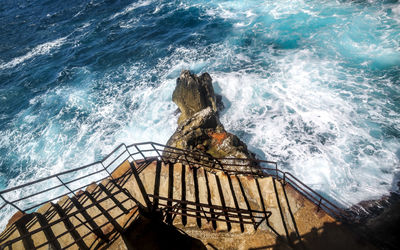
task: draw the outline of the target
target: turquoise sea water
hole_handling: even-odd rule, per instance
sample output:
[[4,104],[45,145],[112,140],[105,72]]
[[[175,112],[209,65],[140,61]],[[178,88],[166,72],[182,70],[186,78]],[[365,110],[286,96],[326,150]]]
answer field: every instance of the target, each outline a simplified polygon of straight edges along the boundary
[[400,5],[398,1],[343,1],[321,0],[241,1],[108,1],[104,0],[84,1],[5,1],[0,3],[0,187],[5,188],[100,159],[121,142],[131,143],[151,140],[164,144],[176,128],[175,105],[170,98],[181,69],[190,69],[196,73],[209,72],[213,79],[216,92],[222,95],[225,106],[221,119],[227,130],[236,134],[261,158],[278,161],[281,168],[291,172],[316,190],[337,200],[345,206],[367,199],[372,199],[396,190],[400,166]]

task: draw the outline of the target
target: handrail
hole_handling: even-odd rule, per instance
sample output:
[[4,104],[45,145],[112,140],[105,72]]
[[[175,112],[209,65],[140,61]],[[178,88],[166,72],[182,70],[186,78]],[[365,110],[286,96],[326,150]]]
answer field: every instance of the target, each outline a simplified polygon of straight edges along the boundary
[[[211,169],[221,170],[228,173],[239,174],[246,174],[258,176],[271,176],[284,183],[284,184],[289,183],[293,188],[302,193],[305,197],[318,206],[318,210],[321,208],[338,219],[346,219],[347,213],[342,209],[321,195],[290,173],[279,169],[277,162],[265,160],[236,158],[214,158],[201,152],[195,152],[183,149],[179,149],[161,144],[152,142],[144,142],[128,145],[127,148],[135,147],[138,151],[136,154],[140,154],[144,156],[143,152],[149,152],[156,151],[157,155],[153,155],[156,157],[162,155],[161,158],[165,158],[164,152],[178,156],[173,159],[177,160],[181,154],[189,154],[186,156],[193,156],[202,157],[201,162],[197,162],[189,160],[186,158],[178,160],[188,163],[188,165],[194,164]],[[153,149],[148,149],[140,150],[140,147],[145,145],[150,145]],[[225,168],[230,166],[238,168],[247,168],[247,170],[229,169]],[[260,164],[273,165],[273,168],[265,167]],[[162,147],[162,149],[158,149],[154,146]],[[242,164],[238,162],[247,162]]]
[[[63,195],[70,194],[74,195],[75,192],[90,184],[94,180],[90,180],[88,184],[72,188],[66,185],[95,175],[103,174],[103,178],[112,178],[112,173],[118,165],[127,160],[133,161],[153,159],[155,157],[160,160],[174,162],[182,162],[192,167],[204,167],[210,171],[219,170],[232,174],[245,174],[260,177],[271,176],[284,183],[288,183],[320,208],[321,208],[340,219],[346,216],[345,212],[339,207],[316,192],[290,173],[279,170],[276,162],[272,161],[254,159],[232,158],[214,158],[209,155],[199,151],[191,151],[177,148],[153,142],[142,142],[128,145],[121,143],[111,152],[101,160],[90,164],[68,170],[32,181],[0,191],[0,196],[6,204],[0,207],[0,213],[7,204],[23,212],[29,211],[37,207],[32,201],[28,202],[32,197],[64,187],[69,191]],[[55,181],[62,184],[56,184],[48,189],[48,185],[42,185],[47,189],[27,194],[22,190],[25,188],[35,184],[46,182],[51,179],[58,179]],[[89,168],[98,166],[100,168],[67,181],[63,180],[65,175],[73,173],[77,175]],[[20,191],[20,197],[10,201],[6,195],[16,191]],[[28,204],[29,208],[25,208],[20,205],[24,201]],[[39,199],[39,205],[46,203],[44,201]],[[113,164],[117,165],[114,169],[110,169]],[[54,199],[49,198],[46,202]]]
[[101,164],[103,162],[108,158],[119,148],[123,145],[125,145],[126,144],[122,143],[110,153],[105,157],[102,160],[98,161],[79,167],[68,170],[55,174],[45,177],[41,178],[37,180],[25,183],[21,185],[16,186],[12,188],[6,189],[2,191],[0,191],[0,195],[1,195],[8,192],[13,191],[17,189],[32,185],[42,181],[50,179],[58,176],[63,175],[87,168],[93,166],[97,164]]

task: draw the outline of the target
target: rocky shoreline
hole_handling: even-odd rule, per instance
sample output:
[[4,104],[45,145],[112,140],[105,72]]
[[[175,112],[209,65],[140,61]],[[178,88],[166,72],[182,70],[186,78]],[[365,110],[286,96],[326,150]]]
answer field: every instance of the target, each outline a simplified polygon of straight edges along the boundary
[[374,200],[365,200],[349,208],[348,211],[351,216],[349,223],[359,232],[381,249],[397,249],[400,244],[400,193],[391,192],[389,195],[381,197],[380,199]]

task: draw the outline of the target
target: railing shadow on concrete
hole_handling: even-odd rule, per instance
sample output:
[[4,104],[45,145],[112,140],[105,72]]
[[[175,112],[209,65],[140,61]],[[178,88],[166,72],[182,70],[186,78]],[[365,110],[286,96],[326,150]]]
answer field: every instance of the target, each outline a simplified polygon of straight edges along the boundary
[[[70,234],[73,238],[72,245],[62,247],[67,248],[75,244],[80,248],[85,249],[92,248],[94,243],[99,246],[113,242],[126,225],[119,225],[117,221],[123,216],[128,215],[127,224],[131,218],[137,215],[137,208],[133,214],[132,210],[138,207],[138,203],[127,190],[121,187],[121,183],[126,181],[127,173],[114,179],[112,172],[130,157],[125,145],[121,144],[102,160],[94,163],[62,172],[14,187],[0,191],[0,197],[3,202],[0,207],[0,212],[3,216],[3,222],[7,221],[4,217],[12,216],[6,229],[0,235],[1,249],[8,247],[21,240],[25,249],[39,248],[46,245],[50,245],[56,249],[61,249],[57,240]],[[43,232],[47,240],[34,247],[32,236]],[[60,223],[64,225],[67,230],[55,236],[51,228]],[[101,241],[93,240],[91,246],[84,242],[91,234],[96,235]],[[88,217],[86,210],[97,208],[102,213]],[[112,200],[115,205],[103,210],[101,203],[107,201]],[[101,232],[101,228],[113,225],[113,230],[106,235]],[[106,216],[108,221],[98,225],[94,222],[102,216]],[[93,184],[97,187],[91,192],[83,191]],[[87,228],[86,233],[82,234],[77,233],[77,228]],[[68,196],[68,201],[61,205],[56,202]],[[50,204],[50,207],[40,213],[35,211]],[[126,199],[118,200],[114,197],[121,194],[125,195]],[[20,237],[15,237],[11,240],[6,240],[17,231]],[[133,202],[134,207],[125,207],[129,199]],[[78,220],[78,224],[71,224],[71,218]],[[105,186],[100,183],[106,179],[110,180]],[[121,209],[119,214],[114,213],[116,208]],[[113,210],[113,217],[109,214]],[[85,217],[83,222],[80,216]]]
[[[0,199],[3,201],[0,205],[0,214],[10,216],[16,212],[23,214],[34,213],[40,207],[47,203],[56,201],[63,197],[68,196],[72,197],[76,196],[78,192],[85,189],[93,183],[99,183],[108,178],[118,185],[118,180],[114,180],[112,173],[123,163],[127,161],[136,164],[137,172],[140,173],[148,164],[141,163],[157,160],[167,163],[171,163],[180,162],[191,167],[203,167],[210,171],[220,170],[228,174],[247,175],[258,177],[262,177],[271,176],[285,184],[290,185],[301,193],[320,208],[324,210],[339,220],[346,217],[345,212],[339,207],[313,190],[290,173],[279,170],[276,162],[270,161],[251,159],[229,158],[222,158],[216,159],[211,156],[201,152],[184,150],[152,142],[144,142],[129,145],[121,144],[103,159],[94,163],[62,172],[1,191],[0,192]],[[11,231],[17,229],[14,225],[7,228],[0,236],[0,242],[13,232]],[[50,227],[57,222],[52,222],[45,227]],[[91,232],[96,234],[93,227]],[[120,192],[128,193],[121,189]],[[60,220],[66,219],[60,216]],[[79,210],[74,213],[83,212]],[[92,206],[96,205],[94,202]],[[87,207],[81,209],[87,209]]]
[[345,220],[348,216],[346,212],[338,205],[319,194],[307,185],[290,173],[279,169],[277,163],[278,162],[254,159],[230,158],[214,158],[211,156],[198,151],[190,151],[176,148],[152,142],[144,142],[126,146],[131,155],[136,159],[141,159],[145,160],[157,158],[166,162],[181,162],[193,167],[198,166],[211,170],[218,170],[226,172],[228,174],[239,174],[263,177],[271,176],[286,185],[290,185],[295,189],[300,192],[308,199],[312,202],[317,205],[318,209],[322,209],[334,217],[339,220]]

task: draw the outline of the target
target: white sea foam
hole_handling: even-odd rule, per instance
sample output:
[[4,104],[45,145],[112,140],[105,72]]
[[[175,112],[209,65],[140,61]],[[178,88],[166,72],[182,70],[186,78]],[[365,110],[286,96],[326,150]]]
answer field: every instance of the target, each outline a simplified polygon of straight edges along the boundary
[[[30,100],[30,107],[23,110],[11,121],[8,129],[0,131],[0,148],[11,148],[30,169],[9,181],[9,187],[94,161],[110,152],[120,143],[130,143],[144,141],[166,142],[176,127],[175,105],[170,98],[181,69],[189,69],[198,73],[208,71],[213,78],[216,92],[222,94],[225,107],[221,119],[227,130],[237,134],[254,151],[262,158],[278,161],[280,168],[290,172],[320,192],[347,204],[353,204],[362,200],[376,198],[393,190],[394,177],[399,171],[399,159],[396,153],[400,148],[400,140],[384,138],[383,126],[393,126],[399,132],[399,113],[387,107],[391,101],[386,92],[400,92],[400,87],[383,77],[376,79],[365,73],[364,69],[354,70],[344,67],[345,52],[354,57],[360,57],[360,64],[366,67],[372,63],[390,59],[390,54],[397,57],[396,43],[390,33],[361,32],[366,28],[362,15],[346,19],[334,29],[341,32],[334,35],[327,33],[333,27],[327,26],[316,33],[301,38],[312,46],[300,46],[287,50],[281,49],[279,44],[285,35],[276,27],[289,20],[285,18],[302,12],[312,16],[319,12],[303,1],[267,2],[218,2],[205,6],[203,15],[209,15],[211,20],[217,17],[231,20],[235,29],[221,42],[204,46],[190,47],[170,45],[167,49],[172,52],[169,56],[160,59],[155,67],[144,72],[145,62],[137,62],[132,65],[123,65],[114,73],[109,72],[99,79],[88,69],[76,69],[80,83],[69,87],[56,87]],[[0,69],[13,67],[34,56],[48,53],[65,43],[66,37],[38,46],[24,56],[0,65]],[[142,6],[150,5],[151,1],[140,1],[130,5],[111,18],[120,17]],[[354,30],[361,30],[360,34],[369,34],[370,43],[355,41],[351,35]],[[382,21],[372,15],[367,22],[371,31],[379,30]],[[248,34],[256,36],[254,44],[241,44]],[[181,3],[177,8],[188,9],[200,3]],[[115,74],[124,79],[124,83],[115,83]],[[329,50],[334,56],[319,53],[322,48]],[[324,43],[326,38],[336,38],[335,43]],[[374,98],[374,92],[379,92],[385,98]],[[375,86],[377,81],[390,90]],[[121,24],[133,24],[121,19]],[[396,6],[391,9],[396,15]],[[336,3],[328,1],[334,8]],[[344,14],[337,14],[341,20]],[[303,25],[314,20],[307,20]]]
[[138,1],[131,4],[126,7],[120,12],[116,13],[110,17],[110,20],[125,15],[130,12],[131,12],[136,9],[140,7],[146,6],[150,5],[153,1],[147,0],[141,0],[143,1]]
[[[111,74],[101,79],[90,79],[91,72],[83,69],[79,72],[89,81],[76,87],[59,87],[52,89],[30,100],[30,106],[20,112],[10,125],[9,129],[0,131],[0,148],[14,148],[9,154],[18,154],[29,170],[9,180],[8,185],[10,187],[76,167],[88,164],[111,152],[120,143],[130,143],[146,141],[166,142],[176,126],[176,118],[173,114],[177,107],[171,101],[172,91],[175,85],[175,80],[161,77],[159,86],[155,87],[146,83],[155,72],[149,73],[148,79],[143,78],[143,85],[138,86],[134,80],[121,85],[116,85]],[[9,200],[14,200],[36,190],[40,190],[40,187],[31,187],[30,189],[14,192],[8,195]],[[136,74],[136,66],[127,67],[123,74]],[[92,92],[92,86],[103,87],[105,91]],[[81,176],[94,170],[87,169],[78,173],[75,177]],[[49,186],[60,183],[55,179],[45,183]],[[59,195],[66,191],[61,189],[55,191],[51,195]],[[46,201],[49,197],[34,196],[35,201],[42,199]],[[13,208],[9,207],[5,214],[14,214]],[[0,224],[0,228],[6,222],[5,218]],[[78,184],[84,185],[85,181]]]
[[0,70],[3,70],[8,68],[12,68],[26,61],[39,55],[46,55],[50,53],[53,50],[62,46],[65,42],[67,38],[68,37],[63,37],[52,41],[41,44],[37,46],[23,56],[17,57],[6,63],[0,64]]
[[136,17],[132,18],[126,21],[121,21],[119,24],[120,27],[125,29],[129,29],[131,28],[140,21],[140,18]]
[[[356,85],[357,76],[346,75],[346,80],[339,80],[338,63],[334,61],[326,61],[316,58],[311,51],[304,50],[288,54],[281,58],[277,58],[275,67],[268,70],[272,77],[265,78],[258,74],[251,74],[243,72],[233,73],[219,73],[211,74],[230,105],[221,119],[228,130],[242,134],[242,138],[264,158],[280,161],[280,167],[293,173],[306,183],[323,193],[341,200],[344,203],[353,204],[362,200],[380,197],[390,191],[400,161],[395,157],[393,149],[400,148],[400,143],[394,140],[386,142],[371,135],[371,128],[364,124],[370,120],[392,123],[399,118],[399,114],[391,118],[381,115],[380,107],[384,106],[385,100],[375,100],[373,107],[370,102],[355,103],[349,98],[332,88],[332,84]],[[362,90],[360,84],[359,98],[369,98],[368,88]],[[357,114],[360,108],[371,111],[367,114]],[[368,85],[368,78],[363,86]]]
[[[364,124],[374,122],[391,124],[400,119],[400,115],[392,112],[391,118],[382,115],[389,110],[381,110],[385,105],[386,99],[372,100],[370,89],[376,89],[373,83],[374,79],[369,79],[362,70],[357,74],[345,70],[339,60],[320,58],[315,50],[299,49],[276,55],[263,52],[272,63],[269,68],[248,68],[234,72],[212,71],[228,61],[236,63],[252,61],[247,55],[234,52],[235,47],[228,43],[208,47],[209,54],[202,55],[202,51],[183,48],[176,49],[176,54],[161,63],[167,64],[170,60],[176,64],[169,68],[168,78],[177,78],[181,69],[188,68],[197,72],[209,71],[214,80],[215,89],[222,94],[227,108],[223,113],[222,120],[228,130],[238,134],[260,157],[278,161],[281,168],[291,172],[320,192],[333,198],[345,205],[353,204],[366,199],[378,198],[393,189],[392,183],[399,168],[399,160],[394,153],[400,146],[400,142],[395,140],[384,140],[374,135],[374,129]],[[368,113],[358,111],[368,109]],[[248,73],[252,71],[259,73]]]

